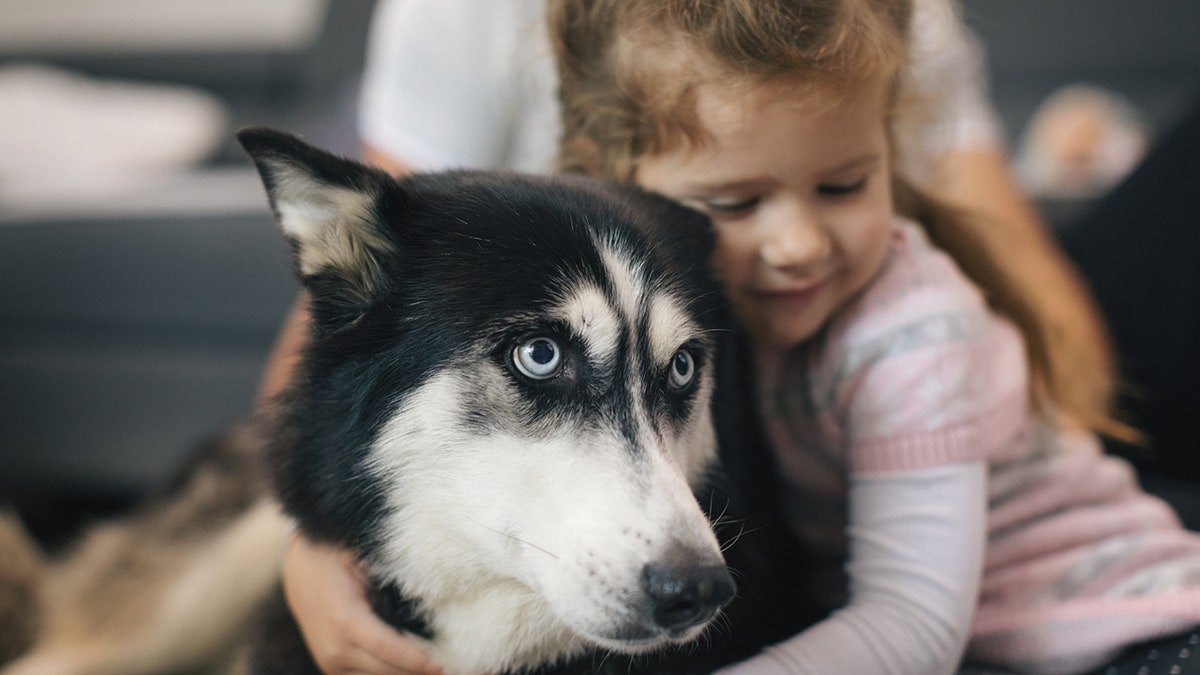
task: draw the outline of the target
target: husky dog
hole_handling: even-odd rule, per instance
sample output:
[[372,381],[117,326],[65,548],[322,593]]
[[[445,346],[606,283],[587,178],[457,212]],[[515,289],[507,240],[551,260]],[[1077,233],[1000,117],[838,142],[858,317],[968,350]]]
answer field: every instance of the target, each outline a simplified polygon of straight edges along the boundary
[[[252,128],[237,135],[260,171],[280,227],[294,248],[299,276],[311,296],[312,331],[294,386],[285,396],[271,457],[276,495],[305,535],[355,549],[367,563],[382,617],[423,639],[425,649],[451,673],[587,671],[610,666],[616,671],[681,672],[737,657],[796,628],[784,588],[770,588],[759,558],[733,567],[766,587],[734,602],[737,590],[713,527],[727,508],[739,527],[777,528],[752,538],[779,540],[778,525],[749,500],[721,485],[720,475],[769,493],[767,473],[752,414],[736,410],[751,394],[718,379],[732,368],[725,299],[708,269],[713,235],[703,215],[633,188],[577,177],[536,178],[474,171],[421,175],[400,179],[324,152],[280,132]],[[310,665],[294,633],[291,648],[275,645],[260,651],[257,672],[300,673]],[[726,472],[719,474],[714,390],[740,426],[721,438]],[[729,603],[746,605],[745,616],[711,632],[706,645],[691,645]],[[631,660],[608,655],[645,655]]]
[[235,670],[292,675],[317,672],[278,589],[278,556],[288,515],[309,538],[351,548],[366,562],[376,612],[411,635],[450,673],[688,673],[709,671],[792,634],[813,618],[793,595],[802,560],[773,506],[773,468],[759,436],[745,356],[729,326],[727,302],[708,268],[713,238],[707,218],[659,196],[595,179],[467,172],[418,175],[399,180],[276,131],[257,129],[238,134],[260,172],[310,298],[311,333],[295,379],[267,422],[257,420],[201,453],[175,489],[130,517],[95,529],[67,559],[50,564],[41,579],[41,625],[33,645],[4,675],[173,673],[223,670],[240,651]]

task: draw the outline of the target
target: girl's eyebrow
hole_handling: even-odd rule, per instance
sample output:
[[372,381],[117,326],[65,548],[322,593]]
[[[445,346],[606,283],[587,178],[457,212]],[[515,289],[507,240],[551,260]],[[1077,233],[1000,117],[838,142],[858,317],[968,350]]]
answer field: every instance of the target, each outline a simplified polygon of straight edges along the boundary
[[683,192],[690,194],[696,195],[734,191],[737,191],[758,186],[765,182],[763,179],[744,179],[746,180],[726,181],[716,181],[708,182],[703,180],[685,184]]
[[[702,178],[694,182],[686,182],[682,191],[691,195],[697,195],[720,192],[741,190],[756,187],[761,185],[768,180],[760,177],[726,181],[718,179],[710,181]],[[823,176],[836,175],[876,164],[882,157],[882,153],[876,152],[871,153],[852,159],[835,167],[821,170],[818,175]]]
[[842,173],[865,167],[877,163],[883,155],[877,151],[869,154],[853,159],[843,164],[825,171],[820,172],[824,175],[829,175]]

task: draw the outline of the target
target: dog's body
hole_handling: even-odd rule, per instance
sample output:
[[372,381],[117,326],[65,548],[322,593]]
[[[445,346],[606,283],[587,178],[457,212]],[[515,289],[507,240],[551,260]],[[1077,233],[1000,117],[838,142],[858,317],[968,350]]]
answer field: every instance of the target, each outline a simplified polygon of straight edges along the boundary
[[[711,520],[728,511],[734,528],[777,526],[756,510],[756,522],[745,522],[746,500],[718,485],[718,444],[710,402],[718,388],[726,414],[741,423],[720,441],[737,480],[763,480],[753,490],[770,491],[754,423],[740,402],[753,397],[718,379],[718,371],[733,369],[724,295],[708,270],[713,241],[707,219],[664,198],[598,181],[476,173],[421,175],[398,181],[270,131],[246,131],[238,137],[256,161],[311,298],[313,330],[295,385],[288,394],[273,459],[277,495],[307,536],[354,548],[367,562],[387,620],[425,639],[425,648],[453,674],[545,669],[592,670],[609,653],[672,655],[634,659],[650,671],[685,670],[736,657],[787,631],[779,612],[787,589],[772,589],[752,601],[759,620],[739,619],[710,633],[707,650],[691,644],[735,593]],[[745,605],[750,584],[763,583],[760,561],[738,563]],[[296,673],[275,649],[259,670]],[[777,531],[754,533],[754,539],[781,538]],[[621,672],[631,665],[607,658]]]
[[720,439],[727,472],[759,494],[772,491],[753,417],[741,403],[754,396],[725,380],[735,367],[722,292],[708,271],[713,236],[706,219],[661,197],[596,181],[461,172],[393,179],[275,132],[252,130],[238,136],[257,163],[312,300],[313,333],[295,385],[287,396],[274,462],[275,485],[283,505],[309,537],[352,547],[366,559],[388,620],[424,638],[431,655],[453,673],[527,671],[546,667],[591,670],[607,653],[672,655],[634,659],[651,672],[696,668],[738,656],[788,632],[786,587],[774,586],[758,597],[750,585],[770,583],[758,561],[733,563],[743,589],[738,603],[750,613],[710,632],[706,649],[691,644],[736,592],[711,521],[727,511],[733,528],[777,528],[752,539],[780,541],[784,534],[762,508],[718,485],[718,441],[710,404],[716,389],[725,413],[739,423]]
[[[772,507],[773,475],[753,411],[748,362],[728,328],[726,301],[708,270],[713,235],[704,217],[660,197],[599,181],[466,172],[415,176],[398,181],[365,166],[323,153],[279,132],[252,130],[238,135],[260,171],[310,297],[312,332],[293,385],[281,399],[268,429],[271,482],[279,502],[308,537],[354,549],[367,561],[377,613],[414,636],[449,673],[703,673],[792,634],[813,618],[794,596],[801,559]],[[95,533],[65,566],[85,591],[47,614],[69,618],[82,598],[108,592],[120,574],[154,581],[127,584],[135,609],[120,624],[69,631],[48,623],[31,653],[14,664],[12,673],[192,673],[227,660],[234,640],[249,637],[256,643],[238,666],[253,673],[318,673],[280,596],[271,600],[259,630],[244,632],[249,601],[264,600],[273,584],[284,519],[262,499],[253,467],[239,459],[237,472],[212,472],[213,463],[260,453],[243,433],[239,455],[211,454],[200,461],[167,505]],[[213,485],[229,486],[240,505],[232,509]],[[242,568],[240,585],[219,579]]]

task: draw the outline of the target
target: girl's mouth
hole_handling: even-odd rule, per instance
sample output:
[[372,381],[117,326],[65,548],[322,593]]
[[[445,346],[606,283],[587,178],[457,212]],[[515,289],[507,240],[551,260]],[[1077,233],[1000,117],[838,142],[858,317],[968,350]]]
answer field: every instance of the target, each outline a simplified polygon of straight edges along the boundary
[[754,294],[763,300],[770,302],[790,305],[799,304],[807,304],[820,294],[828,285],[828,278],[817,282],[801,286],[789,288],[756,290]]

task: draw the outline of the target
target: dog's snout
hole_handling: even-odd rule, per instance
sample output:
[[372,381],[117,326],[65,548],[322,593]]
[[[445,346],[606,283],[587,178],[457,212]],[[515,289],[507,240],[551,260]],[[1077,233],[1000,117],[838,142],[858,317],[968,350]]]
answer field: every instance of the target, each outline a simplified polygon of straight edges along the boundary
[[665,629],[680,630],[703,624],[712,618],[718,610],[732,599],[736,591],[735,582],[724,566],[681,566],[650,564],[643,569],[643,587],[651,603],[654,622]]

